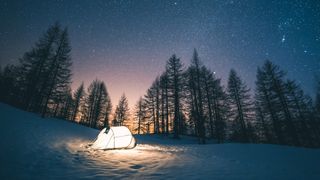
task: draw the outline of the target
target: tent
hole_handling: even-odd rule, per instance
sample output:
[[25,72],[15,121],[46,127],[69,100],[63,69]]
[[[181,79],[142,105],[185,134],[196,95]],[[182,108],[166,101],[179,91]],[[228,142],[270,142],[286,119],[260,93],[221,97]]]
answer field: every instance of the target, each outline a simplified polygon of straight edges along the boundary
[[118,126],[114,127],[110,127],[110,129],[105,128],[101,131],[91,147],[94,149],[130,149],[135,147],[136,145],[136,141],[135,139],[128,128],[124,126]]

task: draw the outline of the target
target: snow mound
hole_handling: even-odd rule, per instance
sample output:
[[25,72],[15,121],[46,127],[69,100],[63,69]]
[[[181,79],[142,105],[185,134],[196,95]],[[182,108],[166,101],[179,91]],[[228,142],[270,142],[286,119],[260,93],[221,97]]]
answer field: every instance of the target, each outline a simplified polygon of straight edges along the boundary
[[126,150],[93,150],[87,146],[98,135],[99,131],[58,119],[42,119],[38,115],[22,111],[0,103],[0,130],[1,144],[0,159],[0,179],[109,179],[212,179],[320,179],[320,150],[273,145],[251,144],[219,144],[197,145],[195,140],[191,138],[184,138],[180,140],[171,139],[167,137],[142,135],[136,136],[138,143],[136,149]]

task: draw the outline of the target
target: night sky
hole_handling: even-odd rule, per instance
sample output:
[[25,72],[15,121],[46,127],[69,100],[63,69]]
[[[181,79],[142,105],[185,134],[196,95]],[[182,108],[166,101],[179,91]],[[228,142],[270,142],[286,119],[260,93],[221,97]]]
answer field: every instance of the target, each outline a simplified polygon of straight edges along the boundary
[[48,27],[57,21],[68,28],[71,41],[73,66],[73,82],[72,87],[76,88],[83,80],[87,88],[91,81],[97,78],[106,82],[113,104],[117,104],[118,100],[123,92],[128,96],[130,106],[134,105],[139,96],[143,95],[152,82],[164,69],[166,60],[174,53],[181,58],[186,67],[189,63],[195,47],[203,63],[220,77],[225,85],[230,69],[234,68],[245,81],[253,90],[257,66],[261,66],[266,59],[270,59],[288,73],[288,77],[297,80],[308,94],[313,95],[315,87],[313,79],[316,72],[320,73],[320,0],[294,0],[233,0],[169,1],[159,0],[147,1],[143,0],[129,1],[121,0],[115,1],[71,0],[67,1],[23,0],[19,1],[9,0],[5,1],[0,0],[0,63],[2,67],[7,64],[16,64],[23,53],[29,50]]

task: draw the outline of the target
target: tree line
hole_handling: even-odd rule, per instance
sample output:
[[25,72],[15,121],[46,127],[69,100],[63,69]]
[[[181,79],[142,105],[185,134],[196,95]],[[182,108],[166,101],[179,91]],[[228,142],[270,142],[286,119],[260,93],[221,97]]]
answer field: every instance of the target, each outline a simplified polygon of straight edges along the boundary
[[0,69],[0,99],[1,101],[25,110],[39,114],[43,117],[53,117],[65,119],[85,125],[89,127],[100,129],[112,125],[123,125],[123,123],[128,117],[128,103],[125,95],[122,96],[117,107],[114,115],[114,119],[110,120],[112,106],[110,97],[104,82],[97,79],[92,82],[86,90],[83,83],[73,92],[71,89],[71,68],[72,64],[71,59],[71,48],[67,28],[62,28],[59,23],[55,23],[46,31],[29,51],[24,54],[17,65],[8,65]]
[[234,141],[239,142],[284,144],[297,146],[320,147],[320,77],[316,78],[317,93],[314,101],[310,96],[306,95],[298,83],[287,78],[285,72],[280,67],[268,60],[261,66],[257,68],[255,90],[251,91],[233,68],[230,71],[226,87],[222,86],[221,79],[216,77],[214,73],[202,63],[195,49],[189,66],[185,67],[176,55],[172,55],[166,63],[163,73],[155,79],[142,98],[140,97],[131,114],[125,94],[122,95],[113,114],[111,100],[106,85],[103,81],[96,79],[86,89],[83,83],[73,92],[71,88],[71,48],[67,28],[62,28],[59,23],[55,23],[44,33],[30,50],[24,54],[17,65],[8,65],[0,69],[0,101],[28,111],[37,113],[44,117],[57,117],[98,129],[105,127],[122,125],[129,126],[132,131],[138,134],[156,134],[171,135],[175,138],[180,138],[181,135],[189,135],[196,136],[200,144],[205,144],[208,139],[214,139],[219,143]]
[[280,67],[268,60],[260,67],[257,68],[256,87],[253,93],[233,68],[230,71],[226,88],[221,83],[221,79],[217,78],[213,72],[201,63],[198,53],[195,49],[193,55],[190,65],[186,69],[183,65],[180,60],[176,55],[172,55],[166,64],[164,72],[158,77],[154,81],[144,96],[140,98],[135,107],[134,117],[135,123],[135,129],[138,133],[173,134],[173,137],[177,138],[181,135],[192,135],[198,137],[199,143],[205,144],[207,139],[214,139],[219,143],[234,141],[239,142],[284,144],[297,146],[316,147],[320,147],[320,82],[318,77],[316,99],[314,103],[311,97],[305,94],[303,90],[298,83],[293,80],[288,79],[285,72]]

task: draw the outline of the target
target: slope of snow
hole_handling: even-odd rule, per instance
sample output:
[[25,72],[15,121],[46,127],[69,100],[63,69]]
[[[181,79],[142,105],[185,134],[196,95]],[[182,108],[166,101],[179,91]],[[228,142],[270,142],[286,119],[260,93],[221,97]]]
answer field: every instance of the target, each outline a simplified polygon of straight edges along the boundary
[[86,144],[91,143],[99,132],[95,130],[62,120],[54,119],[42,119],[37,115],[19,110],[0,103],[0,140],[0,179],[77,179],[89,178],[102,179],[166,179],[206,179],[210,178],[221,179],[320,179],[320,150],[272,145],[252,144],[219,144],[197,145],[195,140],[189,137],[178,140],[174,140],[167,137],[137,135],[138,144],[136,148],[131,150],[113,150],[105,151],[88,149]]

